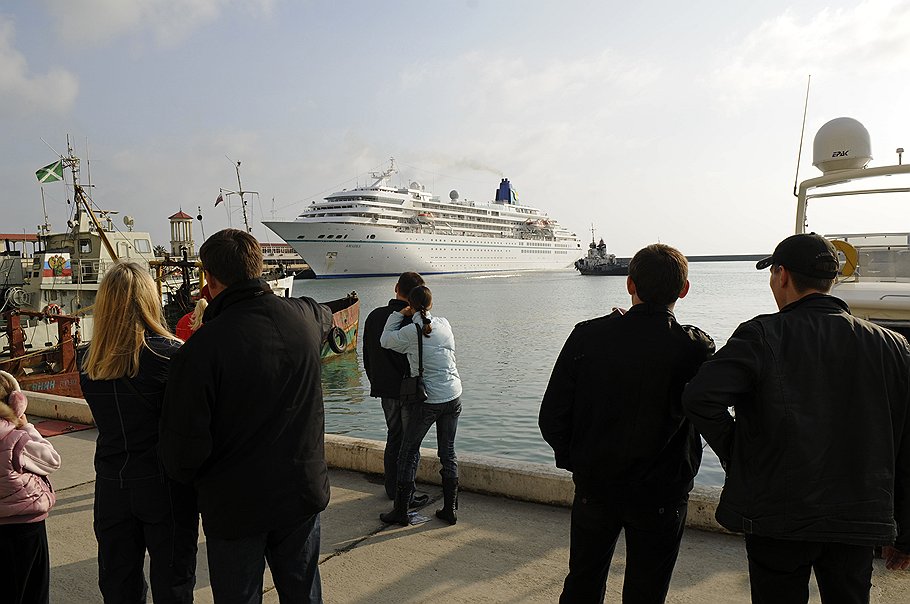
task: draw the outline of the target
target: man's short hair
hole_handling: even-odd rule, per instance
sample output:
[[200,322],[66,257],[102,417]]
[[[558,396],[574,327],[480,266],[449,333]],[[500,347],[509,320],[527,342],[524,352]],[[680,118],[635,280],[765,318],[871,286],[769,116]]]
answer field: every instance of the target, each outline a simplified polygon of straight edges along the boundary
[[261,277],[263,270],[263,257],[261,245],[252,235],[237,229],[224,229],[214,234],[207,239],[200,248],[199,255],[204,269],[224,286],[229,286],[239,282]]
[[828,294],[831,290],[836,280],[837,279],[816,278],[807,276],[800,273],[790,271],[789,275],[794,287],[798,293],[802,294],[815,291]]
[[415,272],[405,272],[400,275],[397,284],[397,290],[399,294],[405,298],[407,298],[411,291],[418,286],[424,285],[424,281],[421,275]]
[[686,257],[678,250],[668,245],[658,243],[649,245],[637,252],[630,262],[629,267],[629,276],[635,285],[638,298],[644,302],[662,305],[669,305],[675,303],[686,283],[688,272],[688,263]]

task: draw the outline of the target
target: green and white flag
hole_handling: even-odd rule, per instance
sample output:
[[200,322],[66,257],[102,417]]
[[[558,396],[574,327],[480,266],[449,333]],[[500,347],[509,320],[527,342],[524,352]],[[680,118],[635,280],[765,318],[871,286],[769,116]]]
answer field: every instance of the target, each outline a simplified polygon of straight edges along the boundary
[[63,179],[63,164],[62,160],[58,160],[58,161],[44,167],[36,171],[36,176],[39,182],[41,183],[58,181]]

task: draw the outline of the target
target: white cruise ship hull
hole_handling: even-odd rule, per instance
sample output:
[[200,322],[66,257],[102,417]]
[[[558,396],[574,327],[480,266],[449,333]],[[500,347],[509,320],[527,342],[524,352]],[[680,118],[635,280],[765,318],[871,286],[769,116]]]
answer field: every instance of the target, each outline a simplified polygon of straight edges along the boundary
[[428,232],[398,232],[394,228],[348,223],[289,221],[266,221],[265,224],[295,249],[319,278],[356,277],[398,275],[406,270],[427,274],[570,269],[578,253],[580,245],[573,241],[552,241],[453,235]]

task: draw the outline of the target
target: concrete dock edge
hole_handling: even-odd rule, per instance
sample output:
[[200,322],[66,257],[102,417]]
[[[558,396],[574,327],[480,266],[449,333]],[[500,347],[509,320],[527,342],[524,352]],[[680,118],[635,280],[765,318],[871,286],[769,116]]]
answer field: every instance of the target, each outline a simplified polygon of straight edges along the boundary
[[[569,473],[549,465],[471,454],[458,454],[460,488],[463,490],[541,504],[570,507],[574,496],[574,486]],[[325,452],[327,464],[334,468],[378,475],[383,475],[384,442],[332,434],[325,434]],[[95,425],[90,410],[85,400],[42,393],[27,392],[28,414],[71,422]],[[715,520],[714,516],[721,488],[697,485],[690,495],[688,509],[687,526],[707,531],[726,532]],[[417,477],[418,482],[441,485],[440,465],[434,449],[422,448]]]
[[94,420],[86,402],[82,399],[37,392],[26,392],[28,403],[27,414],[47,418],[89,425],[94,425]]
[[[458,454],[460,489],[468,491],[542,504],[570,507],[574,496],[574,486],[570,473],[548,465],[472,454]],[[384,442],[331,434],[325,434],[326,461],[330,467],[378,475],[383,474]],[[714,516],[721,488],[697,485],[690,495],[687,520],[688,527],[715,532],[728,532],[716,522]],[[418,482],[441,485],[440,465],[434,449],[422,448],[417,477]]]

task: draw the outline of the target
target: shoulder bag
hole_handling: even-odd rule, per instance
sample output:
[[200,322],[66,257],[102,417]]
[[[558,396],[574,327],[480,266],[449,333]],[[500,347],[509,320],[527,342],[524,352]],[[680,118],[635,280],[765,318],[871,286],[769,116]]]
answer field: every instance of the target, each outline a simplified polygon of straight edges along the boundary
[[418,332],[418,368],[419,372],[417,376],[411,377],[409,372],[402,380],[400,389],[399,400],[404,404],[421,403],[427,400],[427,396],[423,378],[424,369],[422,361],[422,352],[423,346],[422,341],[424,336],[420,325],[414,324]]

